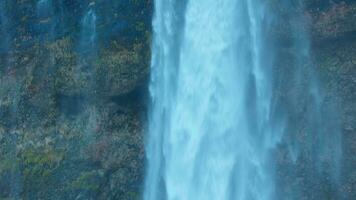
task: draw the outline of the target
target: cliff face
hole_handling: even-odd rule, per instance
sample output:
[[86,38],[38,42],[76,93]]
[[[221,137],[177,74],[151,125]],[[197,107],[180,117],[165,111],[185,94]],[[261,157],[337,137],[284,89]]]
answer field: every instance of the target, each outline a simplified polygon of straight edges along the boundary
[[143,152],[144,102],[149,65],[150,49],[149,51],[152,1],[124,1],[108,0],[104,1],[84,0],[69,1],[65,0],[2,0],[0,4],[0,157],[0,199],[138,199],[141,188],[144,156]]
[[329,4],[322,9],[318,9],[311,7],[313,42],[312,46],[316,65],[322,82],[329,92],[330,98],[338,99],[342,134],[342,138],[343,152],[341,172],[343,175],[340,188],[341,192],[346,194],[350,198],[356,196],[356,169],[355,171],[356,161],[355,156],[353,156],[356,151],[356,85],[356,1],[336,1]]
[[[355,196],[356,180],[356,160],[353,155],[356,151],[356,108],[355,104],[356,94],[356,86],[355,82],[356,72],[356,1],[332,1],[304,0],[303,5],[295,3],[295,7],[291,6],[292,2],[286,7],[273,1],[272,7],[275,11],[278,19],[274,23],[274,28],[271,32],[271,38],[277,41],[279,58],[275,69],[284,71],[284,76],[281,80],[288,90],[282,88],[280,92],[287,97],[281,97],[294,100],[296,109],[301,113],[293,113],[300,117],[294,121],[302,124],[294,130],[288,130],[287,136],[294,137],[299,145],[303,147],[299,154],[298,160],[294,163],[285,162],[286,151],[282,146],[278,153],[280,157],[280,164],[277,168],[281,185],[282,196],[297,193],[303,194],[297,199],[351,199]],[[296,59],[295,45],[305,45],[306,52],[310,52],[306,63],[299,63],[301,67],[315,69],[312,76],[318,79],[319,85],[323,94],[321,99],[323,108],[331,106],[335,109],[330,113],[320,113],[322,115],[337,119],[340,126],[341,145],[342,155],[338,163],[338,183],[330,174],[333,157],[332,153],[320,159],[328,170],[320,173],[311,156],[314,152],[304,143],[308,143],[303,129],[304,123],[303,113],[308,109],[303,107],[305,99],[300,99],[298,94],[305,81],[309,80],[310,74],[302,74],[302,80],[297,84],[290,79],[295,78],[289,74]],[[304,30],[305,35],[300,34],[301,32],[295,30]]]
[[342,131],[342,138],[343,152],[341,173],[343,174],[342,181],[342,185],[340,186],[341,192],[346,194],[351,199],[356,196],[356,172],[355,168],[356,164],[356,159],[354,155],[356,151],[356,73],[356,1],[342,1],[339,3],[335,3],[322,10],[317,11],[312,13],[313,25],[313,46],[315,62],[322,81],[332,97],[337,99],[339,103],[339,108]]
[[[144,169],[143,134],[149,70],[152,0],[107,0],[103,1],[87,0],[2,0],[0,4],[0,175],[0,199],[124,199],[138,199],[140,194]],[[306,8],[303,15],[310,23],[306,25],[299,25],[311,32],[311,58],[321,82],[325,87],[326,98],[338,102],[341,119],[343,141],[342,173],[344,178],[340,191],[356,197],[356,159],[353,155],[356,150],[356,1],[344,1],[304,0]],[[290,26],[300,26],[288,15],[288,21],[280,22],[272,34],[279,38],[284,56],[288,58],[293,52],[290,48],[289,37],[293,32]],[[311,183],[307,183],[316,190],[330,192],[327,186]],[[277,2],[273,4],[283,13],[283,6]],[[299,182],[303,184],[303,174],[298,177]],[[325,198],[333,199],[333,195],[328,193]],[[319,198],[306,195],[303,199]],[[286,60],[281,66],[288,65]]]

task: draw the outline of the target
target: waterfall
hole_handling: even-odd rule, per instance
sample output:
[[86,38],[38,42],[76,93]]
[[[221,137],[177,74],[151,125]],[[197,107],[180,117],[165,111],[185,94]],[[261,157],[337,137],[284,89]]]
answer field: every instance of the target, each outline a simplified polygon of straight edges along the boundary
[[[93,103],[97,100],[96,69],[96,64],[98,60],[97,30],[97,15],[95,11],[95,2],[90,2],[88,8],[81,20],[81,28],[79,37],[79,46],[78,51],[79,59],[77,62],[78,71],[76,73],[78,80],[82,79],[84,76],[87,80],[86,85],[86,92],[90,95],[85,95],[86,101]],[[85,139],[84,137],[85,142],[90,143],[94,141],[95,135],[95,129],[97,128],[98,124],[97,125],[98,117],[97,109],[94,105],[87,114],[87,118],[84,127],[84,131],[86,134]]]
[[81,33],[80,38],[80,51],[82,55],[90,57],[91,56],[96,53],[96,33],[97,35],[96,29],[96,25],[97,17],[94,9],[91,4],[91,7],[87,12],[83,18],[82,21]]
[[[293,102],[286,102],[284,108],[276,92],[278,78],[284,75],[273,73],[274,61],[279,58],[267,36],[272,17],[265,1],[253,0],[155,0],[155,15],[153,23],[154,35],[153,40],[150,89],[151,101],[146,153],[148,163],[145,185],[144,200],[170,199],[175,200],[273,200],[281,198],[283,186],[276,172],[280,164],[276,158],[276,151],[280,151],[285,145],[289,150],[291,166],[297,166],[297,162],[302,162],[297,149],[305,147],[293,140],[292,134],[285,134],[301,128],[291,119],[294,112],[287,111],[293,109]],[[339,138],[334,136],[336,142],[326,141],[322,132],[327,130],[320,127],[328,123],[320,114],[322,102],[316,80],[308,79],[301,97],[314,102],[306,113],[306,129],[308,140],[312,140],[311,144],[318,144],[321,150],[329,148],[338,149]],[[307,38],[299,38],[302,42],[296,40],[297,68],[289,73],[303,83],[304,77],[300,76],[302,65],[308,54]],[[322,157],[320,152],[307,145],[316,163],[323,163],[315,157]],[[298,199],[298,194],[288,194],[287,199]],[[336,149],[335,158],[330,159],[336,163],[340,152]],[[338,133],[330,130],[330,135]],[[294,124],[298,129],[293,129]]]
[[91,81],[91,86],[93,83],[93,77],[95,73],[94,67],[97,57],[97,20],[97,16],[95,10],[95,4],[91,3],[88,8],[81,20],[81,27],[79,37],[78,39],[79,41],[77,49],[79,57],[78,64],[77,62],[79,72],[76,72],[78,75],[84,71],[89,73],[89,78]]
[[37,4],[37,16],[41,19],[43,19],[51,17],[51,14],[52,4],[51,0],[39,0]]

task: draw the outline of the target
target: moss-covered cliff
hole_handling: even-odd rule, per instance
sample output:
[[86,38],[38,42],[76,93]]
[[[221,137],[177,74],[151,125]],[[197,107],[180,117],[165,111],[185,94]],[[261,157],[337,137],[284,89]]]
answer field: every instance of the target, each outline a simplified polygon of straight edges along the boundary
[[[145,116],[144,98],[148,74],[150,51],[149,47],[152,6],[151,0],[139,1],[96,1],[92,0],[70,1],[5,0],[0,2],[0,36],[1,40],[0,47],[0,199],[137,199],[140,195],[143,172],[143,120]],[[85,50],[80,49],[85,14],[91,9],[96,13],[96,45],[95,58],[85,57]]]

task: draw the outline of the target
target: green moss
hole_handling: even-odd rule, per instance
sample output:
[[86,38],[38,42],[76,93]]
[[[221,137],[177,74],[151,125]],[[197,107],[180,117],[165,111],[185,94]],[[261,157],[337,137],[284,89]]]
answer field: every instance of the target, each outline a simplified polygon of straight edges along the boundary
[[99,176],[97,172],[93,171],[88,171],[90,172],[83,172],[76,180],[71,183],[71,187],[72,187],[75,189],[87,190],[94,191],[98,190],[100,186],[99,185],[97,179],[98,181]]
[[71,62],[76,60],[75,55],[72,49],[73,49],[73,42],[70,37],[64,37],[46,45],[46,46],[52,54],[57,61],[62,61]]
[[140,198],[140,194],[138,192],[130,191],[127,193],[128,199],[139,199]]
[[9,156],[8,156],[5,158],[1,159],[0,166],[0,174],[12,171],[15,167],[17,163],[16,158],[15,160],[13,159]]
[[63,158],[63,153],[59,152],[51,151],[42,152],[38,152],[33,150],[27,150],[29,151],[25,151],[22,155],[22,159],[24,163],[24,164],[31,165],[40,165],[52,167],[60,162]]
[[64,156],[63,152],[59,152],[52,150],[38,151],[31,149],[27,150],[26,150],[20,154],[20,161],[23,171],[23,173],[25,181],[30,182],[34,182],[35,179],[39,182],[44,182],[50,177],[54,170],[60,163],[64,158]]
[[128,92],[135,88],[142,79],[148,75],[149,69],[149,65],[147,60],[145,54],[146,47],[144,43],[136,43],[129,47],[120,46],[117,42],[113,42],[110,48],[105,49],[100,55],[98,63],[96,70],[97,78],[97,83],[100,83],[99,87],[101,91],[105,91],[112,95],[116,95]]

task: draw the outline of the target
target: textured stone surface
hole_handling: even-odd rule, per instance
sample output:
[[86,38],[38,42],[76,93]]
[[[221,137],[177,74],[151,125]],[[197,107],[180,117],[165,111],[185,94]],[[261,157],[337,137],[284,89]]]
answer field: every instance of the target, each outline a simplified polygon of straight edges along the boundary
[[[123,199],[138,199],[140,195],[144,161],[143,144],[143,123],[145,116],[144,102],[148,75],[150,52],[149,48],[152,6],[150,0],[107,1],[82,0],[78,1],[52,0],[53,8],[46,17],[40,17],[36,14],[38,7],[37,0],[5,0],[0,2],[0,165],[0,199],[86,199]],[[83,18],[90,8],[94,8],[97,16],[96,58],[92,59],[84,59],[79,48]]]
[[[308,63],[303,63],[302,66],[307,67],[316,68],[315,75],[319,80],[324,96],[323,100],[326,105],[335,104],[336,109],[332,114],[338,117],[341,123],[342,147],[343,154],[340,163],[340,174],[339,185],[334,185],[332,179],[329,175],[325,174],[321,176],[316,172],[310,173],[314,169],[308,169],[309,166],[313,166],[312,159],[308,157],[309,153],[307,148],[303,148],[302,156],[296,165],[285,161],[289,151],[283,147],[276,154],[280,164],[278,172],[281,178],[280,182],[285,185],[282,195],[294,194],[299,191],[301,195],[298,199],[351,199],[356,195],[355,190],[356,186],[355,173],[356,160],[354,155],[356,151],[356,131],[355,127],[356,121],[356,107],[355,103],[356,95],[356,61],[356,18],[355,1],[336,1],[304,0],[305,9],[300,9],[304,6],[297,7],[291,10],[286,9],[282,4],[275,4],[271,6],[277,10],[280,21],[273,21],[275,29],[271,30],[271,37],[278,42],[280,51],[278,55],[281,60],[277,63],[276,70],[280,70],[284,71],[285,77],[281,77],[282,84],[291,89],[287,91],[281,89],[282,98],[290,98],[295,99],[295,106],[304,105],[304,99],[300,99],[297,92],[299,87],[304,87],[302,82],[298,85],[287,85],[294,82],[289,80],[291,77],[289,68],[293,68],[293,62],[296,53],[293,48],[294,41],[304,37],[310,38],[310,49],[311,56]],[[305,136],[302,130],[297,129],[296,138],[301,144],[305,143]],[[293,34],[299,29],[304,29],[308,35],[299,35]],[[303,75],[303,81],[308,80],[308,75]],[[303,125],[303,117],[296,120],[302,123],[301,128]],[[301,108],[299,116],[303,116],[303,108]],[[309,182],[307,177],[313,177],[313,181]],[[326,161],[331,158],[325,157]],[[297,16],[293,13],[299,13]],[[303,21],[308,23],[300,23]]]

